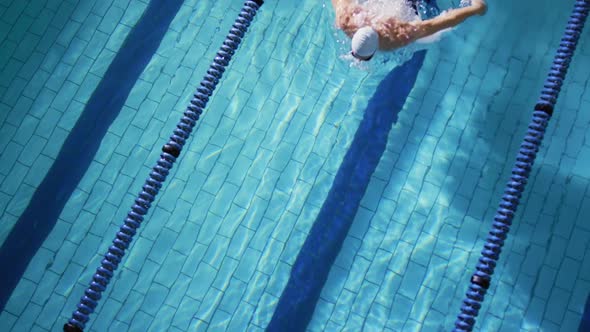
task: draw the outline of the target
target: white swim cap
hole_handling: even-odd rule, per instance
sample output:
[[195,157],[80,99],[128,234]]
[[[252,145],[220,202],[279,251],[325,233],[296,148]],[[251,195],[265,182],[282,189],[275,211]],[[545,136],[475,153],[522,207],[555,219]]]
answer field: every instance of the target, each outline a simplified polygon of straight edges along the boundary
[[352,39],[352,55],[356,58],[360,60],[366,61],[370,60],[376,51],[378,47],[379,42],[378,37],[378,33],[374,29],[369,26],[358,29]]

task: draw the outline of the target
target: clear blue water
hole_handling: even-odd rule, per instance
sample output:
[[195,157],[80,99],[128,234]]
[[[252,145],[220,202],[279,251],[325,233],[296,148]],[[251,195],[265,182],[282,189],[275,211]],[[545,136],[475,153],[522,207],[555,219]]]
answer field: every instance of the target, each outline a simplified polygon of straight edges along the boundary
[[[263,330],[269,323],[289,278],[292,265],[329,195],[349,151],[360,146],[355,136],[375,104],[398,113],[390,126],[378,127],[385,143],[368,181],[353,222],[314,311],[308,331],[435,331],[451,329],[515,156],[571,8],[571,0],[559,4],[546,0],[492,3],[487,17],[471,19],[427,50],[407,98],[397,111],[387,95],[397,57],[381,56],[367,69],[355,68],[339,58],[347,49],[333,25],[333,12],[328,2],[307,1],[267,1],[260,11],[106,293],[88,325],[88,331],[128,331]],[[85,151],[71,152],[73,167],[57,180],[73,182],[71,195],[58,186],[41,197],[48,206],[63,195],[65,207],[58,209],[55,225],[34,252],[0,316],[2,331],[59,331],[77,303],[150,170],[241,7],[241,1],[184,1],[144,71],[132,83],[130,93],[102,136],[83,135],[101,126],[83,127],[79,139],[97,148],[83,168],[76,162]],[[0,0],[0,243],[4,243],[52,168],[102,80],[149,1],[30,1]],[[576,331],[590,288],[590,189],[590,112],[590,35],[586,28],[476,326],[480,331]],[[28,252],[10,252],[13,260],[25,259]],[[438,1],[441,10],[457,4]]]

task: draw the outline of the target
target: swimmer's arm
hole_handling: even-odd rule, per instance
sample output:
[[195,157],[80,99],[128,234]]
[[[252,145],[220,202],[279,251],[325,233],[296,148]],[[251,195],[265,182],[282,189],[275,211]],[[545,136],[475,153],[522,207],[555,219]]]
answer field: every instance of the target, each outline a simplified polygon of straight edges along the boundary
[[352,4],[353,0],[332,0],[332,4],[335,10],[338,10],[338,8],[343,8],[341,7],[346,6]]
[[335,11],[337,21],[340,16],[345,15],[346,15],[349,10],[348,9],[352,3],[353,0],[332,0],[332,4]]
[[416,27],[409,37],[412,41],[432,35],[442,30],[454,27],[465,21],[468,18],[475,15],[481,15],[481,10],[472,6],[466,7],[451,10],[434,18],[423,21],[413,22],[411,23]]
[[340,29],[344,31],[347,35],[351,36],[357,31],[359,27],[354,23],[353,17],[353,13],[359,9],[354,5],[353,0],[331,0],[335,11],[336,21],[336,26]]

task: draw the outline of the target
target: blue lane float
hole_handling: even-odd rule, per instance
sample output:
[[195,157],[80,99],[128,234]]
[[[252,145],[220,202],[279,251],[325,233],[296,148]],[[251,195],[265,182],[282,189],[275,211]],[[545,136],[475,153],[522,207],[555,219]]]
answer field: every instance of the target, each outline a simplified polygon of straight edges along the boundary
[[0,287],[0,310],[4,309],[7,302],[30,262],[55,225],[65,205],[89,167],[109,127],[119,114],[134,85],[157,50],[169,26],[182,4],[183,0],[151,0],[142,17],[128,35],[88,102],[75,125],[66,139],[52,166],[34,194],[29,204],[18,220],[0,249],[0,271],[2,271],[2,287]]
[[133,238],[166,179],[168,174],[195,126],[231,59],[241,42],[263,1],[259,0],[251,1],[247,0],[244,4],[230,31],[200,84],[168,142],[163,146],[160,158],[152,169],[142,189],[113,242],[93,277],[89,287],[85,291],[70,319],[63,327],[64,332],[82,332],[90,318],[114,274]]
[[364,112],[364,116],[336,175],[333,184],[307,237],[293,265],[289,280],[280,298],[272,318],[266,331],[304,331],[309,323],[331,268],[341,249],[371,178],[385,150],[389,132],[415,83],[417,76],[425,57],[425,50],[415,53],[410,61],[392,70],[380,84]]
[[495,268],[518,206],[532,168],[543,139],[548,123],[553,113],[558,96],[590,10],[590,0],[577,0],[563,36],[541,93],[541,97],[535,106],[532,118],[525,137],[521,145],[510,177],[495,216],[493,223],[474,273],[471,278],[469,286],[459,314],[455,322],[455,332],[472,331],[476,322],[476,318],[482,305],[486,293],[490,285]]

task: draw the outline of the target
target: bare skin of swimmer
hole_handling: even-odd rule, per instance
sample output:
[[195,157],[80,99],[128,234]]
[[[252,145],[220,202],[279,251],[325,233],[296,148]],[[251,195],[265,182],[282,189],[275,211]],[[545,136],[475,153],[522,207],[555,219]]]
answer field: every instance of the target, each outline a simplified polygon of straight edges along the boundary
[[355,16],[361,14],[365,10],[362,5],[356,4],[356,0],[331,0],[336,14],[336,25],[351,38],[358,29],[366,26],[370,26],[379,34],[379,48],[382,50],[391,50],[403,47],[417,40],[431,35],[439,31],[456,26],[472,16],[485,14],[487,10],[487,5],[485,0],[473,0],[470,6],[449,10],[443,15],[438,16],[434,18],[422,21],[404,22],[392,17],[381,18],[365,15],[361,22]]

